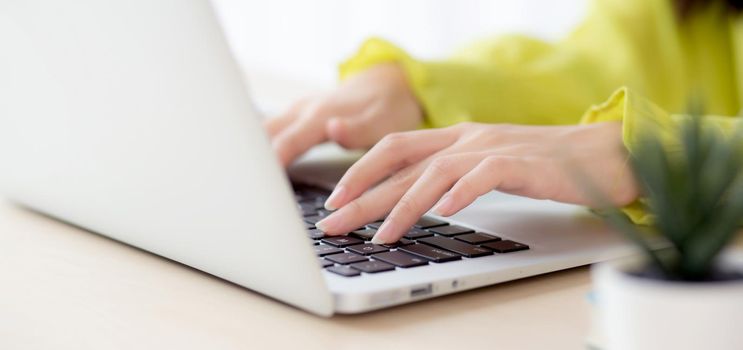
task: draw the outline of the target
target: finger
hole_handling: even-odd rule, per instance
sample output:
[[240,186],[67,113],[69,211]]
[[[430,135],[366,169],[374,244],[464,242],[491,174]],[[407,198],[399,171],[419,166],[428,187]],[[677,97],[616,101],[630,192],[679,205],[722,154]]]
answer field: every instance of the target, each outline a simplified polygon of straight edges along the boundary
[[395,242],[401,238],[416,222],[426,212],[451,188],[454,183],[478,164],[483,155],[478,153],[462,153],[458,154],[440,157],[434,160],[428,165],[423,173],[398,201],[374,237],[372,243],[381,244]]
[[325,121],[327,118],[326,110],[319,108],[313,108],[297,119],[295,122],[288,126],[274,138],[273,145],[281,162],[285,167],[292,163],[295,159],[312,147],[327,140],[325,132]]
[[366,224],[384,217],[419,175],[421,171],[417,169],[422,166],[417,165],[395,175],[392,178],[367,192],[362,196],[350,202],[321,221],[316,223],[317,228],[329,235],[342,235],[354,230]]
[[473,169],[456,182],[452,188],[444,196],[432,211],[437,214],[443,216],[450,216],[471,204],[480,196],[494,190],[500,190],[506,192],[519,191],[527,182],[530,175],[524,160],[520,157],[502,156],[491,156],[484,159]]
[[343,206],[358,197],[372,186],[396,171],[426,158],[437,152],[450,146],[458,139],[458,133],[448,127],[447,129],[431,129],[391,134],[385,137],[378,143],[364,156],[348,169],[337,185],[325,204],[327,209],[334,210]]
[[330,140],[348,149],[357,149],[366,148],[374,144],[378,140],[382,138],[384,134],[377,130],[379,126],[375,125],[373,116],[368,113],[363,115],[345,118],[333,118],[328,121],[326,132]]
[[[344,234],[368,223],[383,217],[390,211],[421,176],[431,163],[436,161],[432,157],[422,162],[408,167],[397,173],[376,187],[370,190],[316,224],[318,228],[330,235]],[[427,201],[429,207],[435,203],[437,196]],[[437,167],[443,168],[446,162],[438,161]],[[425,210],[412,220],[411,226]],[[478,162],[472,160],[470,167],[474,167]],[[439,196],[449,188],[444,185],[445,189],[440,191]],[[463,169],[459,174],[460,176],[465,173],[467,169]],[[447,154],[442,154],[439,158],[450,156]],[[447,186],[452,186],[453,180]],[[437,177],[431,174],[431,178]]]

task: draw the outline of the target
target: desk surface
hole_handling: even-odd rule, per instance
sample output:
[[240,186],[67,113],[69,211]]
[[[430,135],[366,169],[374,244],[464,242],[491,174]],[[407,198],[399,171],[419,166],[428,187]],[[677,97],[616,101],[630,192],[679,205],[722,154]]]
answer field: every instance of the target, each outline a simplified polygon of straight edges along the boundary
[[0,348],[4,349],[201,348],[285,348],[301,346],[305,349],[394,349],[413,348],[470,349],[480,346],[503,349],[582,349],[589,325],[590,307],[586,301],[590,280],[587,268],[579,268],[416,303],[363,315],[319,318],[206,274],[117,242],[56,221],[0,200]]

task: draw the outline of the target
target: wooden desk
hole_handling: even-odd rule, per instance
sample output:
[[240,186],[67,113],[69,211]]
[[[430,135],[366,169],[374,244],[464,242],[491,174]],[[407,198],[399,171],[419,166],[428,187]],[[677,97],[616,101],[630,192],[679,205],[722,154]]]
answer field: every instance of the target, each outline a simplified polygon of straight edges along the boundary
[[585,299],[591,285],[588,268],[581,268],[528,279],[362,315],[319,318],[206,274],[117,242],[56,221],[0,200],[0,349],[146,349],[267,349],[271,348],[314,349],[512,349],[581,349],[588,331],[590,306]]

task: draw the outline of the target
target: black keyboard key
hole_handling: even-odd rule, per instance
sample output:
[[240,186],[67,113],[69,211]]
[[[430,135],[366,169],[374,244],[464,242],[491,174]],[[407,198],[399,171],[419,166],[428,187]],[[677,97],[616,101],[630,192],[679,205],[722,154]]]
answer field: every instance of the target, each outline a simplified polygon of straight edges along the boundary
[[325,237],[325,233],[318,229],[312,229],[308,231],[308,234],[310,238],[316,240]]
[[344,251],[343,250],[332,246],[326,245],[318,245],[314,247],[317,256],[326,256],[328,255],[341,253]]
[[388,244],[386,244],[382,245],[388,248],[397,248],[403,246],[409,245],[414,243],[414,242],[405,238],[401,238],[396,242]]
[[314,224],[305,222],[304,225],[305,223],[305,228],[308,230],[315,229],[315,225]]
[[362,240],[354,237],[344,236],[337,236],[333,237],[327,237],[322,239],[322,242],[333,246],[341,248],[352,245],[360,244],[364,243]]
[[366,225],[366,227],[372,229],[376,230],[380,228],[383,223],[383,221],[377,221]]
[[299,190],[295,192],[301,197],[303,201],[318,200],[323,198],[327,198],[327,193],[325,190],[317,188],[304,188]]
[[298,202],[302,202],[309,201],[314,199],[314,195],[301,191],[297,191],[296,193],[295,191],[295,198]]
[[418,256],[420,256],[437,263],[452,261],[461,259],[460,255],[449,251],[427,245],[423,244],[414,244],[401,247],[398,249]]
[[448,226],[442,226],[428,229],[428,231],[441,235],[449,237],[461,234],[471,233],[475,231],[461,226],[453,225]]
[[528,250],[529,246],[525,244],[516,242],[509,240],[504,240],[500,241],[488,243],[481,245],[481,246],[492,250],[498,253],[506,253],[524,250]]
[[325,209],[318,209],[316,212],[318,216],[326,217],[332,213],[333,212]]
[[359,276],[360,272],[356,269],[350,267],[346,265],[336,265],[334,266],[328,267],[326,270],[340,275],[346,277],[350,277]]
[[394,265],[400,267],[404,268],[408,268],[418,266],[426,265],[429,263],[426,259],[400,251],[390,251],[388,252],[380,253],[373,256],[374,259],[380,260]]
[[342,253],[340,254],[336,254],[330,255],[325,257],[325,259],[332,261],[336,263],[345,265],[349,264],[369,260],[364,256],[352,253]]
[[389,251],[389,248],[384,246],[368,243],[357,245],[347,247],[347,250],[359,254],[364,255],[368,255],[380,253]]
[[410,230],[404,235],[405,238],[410,239],[417,239],[425,237],[433,236],[433,233],[430,232],[419,228],[414,228]]
[[483,233],[477,232],[476,233],[472,233],[460,235],[455,236],[454,239],[462,241],[471,244],[475,244],[475,245],[484,243],[497,241],[501,240],[501,238],[491,235]]
[[417,242],[426,244],[445,249],[471,258],[489,255],[492,255],[492,251],[487,249],[471,245],[467,243],[444,237],[439,236],[437,237],[431,237],[419,239]]
[[321,264],[322,267],[325,268],[331,266],[335,265],[334,264],[333,262],[325,259],[320,258],[319,260]]
[[372,229],[365,228],[359,230],[353,231],[353,232],[349,234],[367,241],[372,239],[376,232],[376,230]]
[[367,262],[362,262],[351,264],[350,267],[368,273],[375,273],[394,270],[395,269],[394,265],[389,264],[381,261],[365,261]]
[[313,225],[325,218],[324,216],[318,215],[314,215],[305,217],[304,216],[304,220],[306,223],[313,224]]
[[315,215],[317,214],[317,210],[314,205],[304,204],[299,204],[299,207],[302,212],[303,216],[310,216]]
[[299,204],[308,208],[309,209],[323,209],[324,207],[324,201],[323,197],[307,197],[309,198],[304,198],[299,201]]
[[317,188],[304,184],[293,183],[293,187],[295,194],[303,198],[305,198],[309,196],[313,196],[319,193]]
[[421,229],[426,229],[435,227],[448,225],[448,223],[441,220],[436,219],[428,217],[421,217],[416,223],[413,227]]

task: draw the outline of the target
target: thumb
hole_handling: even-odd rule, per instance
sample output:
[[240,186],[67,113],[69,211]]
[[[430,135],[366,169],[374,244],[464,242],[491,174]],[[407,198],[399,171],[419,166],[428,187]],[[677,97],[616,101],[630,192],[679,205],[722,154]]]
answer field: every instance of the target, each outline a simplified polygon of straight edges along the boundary
[[377,140],[375,128],[367,117],[359,116],[353,117],[336,117],[329,119],[326,125],[326,131],[328,138],[345,148],[352,149],[370,148]]

